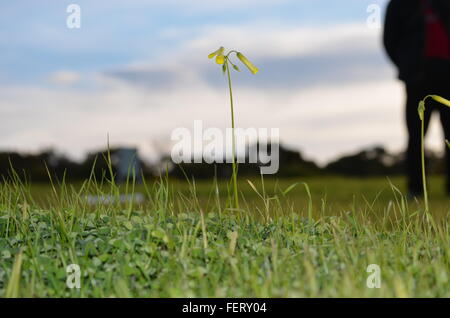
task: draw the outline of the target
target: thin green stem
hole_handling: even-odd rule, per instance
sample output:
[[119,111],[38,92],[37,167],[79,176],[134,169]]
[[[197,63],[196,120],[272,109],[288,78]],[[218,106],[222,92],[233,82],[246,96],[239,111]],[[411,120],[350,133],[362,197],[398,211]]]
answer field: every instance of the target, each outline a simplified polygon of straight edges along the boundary
[[235,131],[234,108],[233,97],[232,86],[231,75],[230,73],[228,59],[228,55],[225,59],[225,65],[227,73],[229,90],[230,100],[231,113],[232,131],[232,165],[233,173],[232,171],[233,186],[234,194],[235,208],[239,210],[239,203],[237,183],[237,174],[236,151]]
[[425,142],[424,137],[425,133],[425,121],[423,118],[421,121],[421,147],[422,167],[422,177],[424,196],[426,214],[429,210],[428,195],[426,177],[425,156]]

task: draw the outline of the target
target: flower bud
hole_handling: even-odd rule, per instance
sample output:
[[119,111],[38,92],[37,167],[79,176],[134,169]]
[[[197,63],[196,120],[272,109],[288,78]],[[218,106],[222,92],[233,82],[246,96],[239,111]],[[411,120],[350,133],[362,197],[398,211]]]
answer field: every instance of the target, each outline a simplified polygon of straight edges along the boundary
[[425,103],[423,100],[419,102],[418,112],[419,116],[422,121],[424,120],[425,104]]
[[436,95],[431,95],[432,99],[433,99],[438,102],[448,107],[450,107],[450,101],[440,96]]
[[260,70],[252,64],[242,53],[238,52],[237,55],[237,56],[241,61],[252,73],[253,74],[255,74]]

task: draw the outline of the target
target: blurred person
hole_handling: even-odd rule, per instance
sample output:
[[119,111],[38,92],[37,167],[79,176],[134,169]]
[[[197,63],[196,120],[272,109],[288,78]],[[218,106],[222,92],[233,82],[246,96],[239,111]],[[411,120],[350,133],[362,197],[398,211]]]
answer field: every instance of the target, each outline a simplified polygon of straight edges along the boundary
[[[436,94],[450,100],[450,0],[391,0],[387,8],[384,32],[384,44],[387,54],[398,69],[399,79],[405,83],[406,93],[406,120],[408,135],[407,160],[408,193],[409,197],[419,197],[423,195],[423,184],[421,174],[421,123],[417,112],[419,101],[429,94]],[[429,125],[431,114],[437,111],[440,115],[440,119],[446,139],[450,140],[450,111],[445,107],[433,101],[427,101],[427,107],[425,115],[425,130]],[[450,152],[447,146],[445,163],[447,179],[446,190],[450,196]]]

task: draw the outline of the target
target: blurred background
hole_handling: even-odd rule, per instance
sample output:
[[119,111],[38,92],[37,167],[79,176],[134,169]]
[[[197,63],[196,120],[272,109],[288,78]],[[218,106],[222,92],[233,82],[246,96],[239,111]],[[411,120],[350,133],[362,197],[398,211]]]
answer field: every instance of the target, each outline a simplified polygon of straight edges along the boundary
[[[202,119],[205,127],[229,127],[229,104],[226,78],[222,76],[219,67],[207,59],[207,55],[221,46],[242,50],[261,70],[255,77],[247,72],[234,73],[237,127],[279,127],[284,151],[288,154],[301,152],[299,161],[307,163],[304,170],[314,171],[328,168],[331,172],[360,174],[369,173],[387,174],[401,171],[402,153],[406,139],[403,115],[403,88],[385,55],[381,43],[382,27],[368,27],[368,6],[380,5],[382,19],[387,0],[237,0],[219,1],[193,0],[110,0],[106,1],[70,0],[16,0],[0,2],[0,165],[4,168],[13,154],[19,168],[29,168],[44,160],[62,169],[76,165],[75,175],[87,174],[95,153],[105,150],[108,141],[113,149],[137,149],[143,165],[154,166],[170,152],[170,134],[177,126],[192,129],[194,120]],[[66,8],[73,2],[81,7],[81,28],[67,28],[66,21],[69,15]],[[433,123],[427,139],[437,158],[443,148],[441,132]],[[370,170],[367,161],[377,166]]]

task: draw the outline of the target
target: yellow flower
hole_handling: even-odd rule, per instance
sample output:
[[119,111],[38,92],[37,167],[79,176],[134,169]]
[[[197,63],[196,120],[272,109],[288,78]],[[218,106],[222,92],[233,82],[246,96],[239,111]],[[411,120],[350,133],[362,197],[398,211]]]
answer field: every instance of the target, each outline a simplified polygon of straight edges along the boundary
[[220,47],[219,49],[212,53],[208,55],[208,58],[211,59],[215,57],[217,55],[223,55],[224,49],[224,47]]
[[260,70],[250,62],[242,53],[238,52],[237,55],[238,58],[240,59],[242,63],[246,65],[249,70],[254,74],[255,74]]

